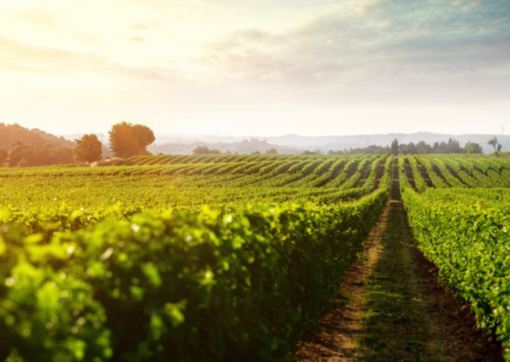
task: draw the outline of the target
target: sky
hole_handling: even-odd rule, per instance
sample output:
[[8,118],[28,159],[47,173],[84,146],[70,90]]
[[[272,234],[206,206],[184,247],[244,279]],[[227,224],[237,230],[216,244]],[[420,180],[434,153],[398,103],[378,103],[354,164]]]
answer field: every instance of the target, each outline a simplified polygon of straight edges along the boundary
[[123,121],[147,125],[157,133],[247,136],[271,136],[297,134],[305,136],[427,132],[458,134],[479,133],[492,134],[510,133],[510,0],[232,0],[0,0],[0,123],[14,123],[58,134],[107,133],[113,124]]

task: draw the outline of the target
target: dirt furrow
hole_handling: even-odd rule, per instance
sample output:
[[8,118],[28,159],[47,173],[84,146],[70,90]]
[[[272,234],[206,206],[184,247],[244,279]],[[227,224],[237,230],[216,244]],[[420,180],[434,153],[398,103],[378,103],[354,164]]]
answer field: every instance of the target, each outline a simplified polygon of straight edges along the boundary
[[372,231],[366,243],[362,257],[344,275],[340,292],[333,308],[321,318],[319,332],[309,340],[301,342],[294,359],[301,362],[308,361],[340,362],[347,361],[425,361],[449,362],[502,361],[501,346],[491,335],[476,326],[476,321],[467,303],[457,298],[442,286],[435,268],[414,245],[411,231],[407,223],[407,217],[400,198],[397,164],[392,167],[392,181],[391,196],[378,224]]
[[354,264],[348,270],[344,275],[338,298],[334,302],[335,307],[328,311],[320,320],[320,331],[309,341],[302,342],[296,355],[296,360],[304,362],[330,362],[355,361],[358,349],[358,341],[363,330],[363,321],[364,315],[363,310],[364,304],[363,297],[366,279],[372,272],[377,262],[382,247],[381,244],[382,236],[389,209],[386,207],[377,226],[372,230],[366,242],[362,257]]

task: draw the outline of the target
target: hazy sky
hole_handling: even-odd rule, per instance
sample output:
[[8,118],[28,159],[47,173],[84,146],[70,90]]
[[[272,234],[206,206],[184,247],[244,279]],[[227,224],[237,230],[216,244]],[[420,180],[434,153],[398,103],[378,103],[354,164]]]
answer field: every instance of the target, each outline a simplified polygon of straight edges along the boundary
[[360,0],[25,0],[0,0],[0,123],[15,123],[60,134],[107,132],[113,124],[122,121],[144,124],[161,133],[233,135],[332,135],[429,131],[441,133],[501,133],[500,125],[507,123],[506,134],[510,133],[510,0]]

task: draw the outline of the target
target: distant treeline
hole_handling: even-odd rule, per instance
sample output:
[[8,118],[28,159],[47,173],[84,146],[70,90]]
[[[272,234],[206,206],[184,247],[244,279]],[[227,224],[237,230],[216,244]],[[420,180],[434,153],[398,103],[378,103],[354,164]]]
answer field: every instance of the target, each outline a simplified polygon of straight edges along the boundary
[[371,145],[363,148],[353,148],[335,151],[329,151],[329,154],[380,154],[389,153],[396,154],[400,153],[407,154],[440,154],[463,153],[482,153],[482,148],[478,143],[468,142],[465,147],[461,147],[458,141],[451,138],[446,142],[435,142],[432,146],[423,141],[421,141],[415,144],[411,142],[407,144],[399,144],[397,138],[392,142],[391,146],[382,147],[382,146]]
[[[211,144],[203,143],[152,145],[155,140],[154,132],[148,127],[141,125],[122,122],[114,125],[109,133],[109,149],[93,134],[84,135],[75,142],[53,135],[37,129],[27,129],[17,124],[9,125],[0,123],[0,166],[20,167],[78,163],[79,164],[96,162],[111,155],[122,158],[153,153],[166,154],[213,154],[217,153],[238,154],[254,154],[258,153],[273,154],[318,154],[324,152],[319,149],[302,151],[302,149],[275,145],[265,140],[252,139],[229,143],[223,142]],[[330,150],[328,154],[369,154],[402,153],[407,154],[460,153],[482,153],[482,147],[477,143],[469,142],[462,148],[457,140],[451,138],[446,142],[436,142],[430,146],[424,140],[417,143],[399,144],[398,140],[394,139],[391,145],[385,147],[373,145],[365,147],[336,150]],[[493,147],[496,154],[501,150],[501,145],[495,137],[487,143]]]
[[25,144],[38,148],[51,144],[55,147],[63,147],[71,149],[74,148],[75,142],[69,141],[62,137],[58,137],[38,129],[28,129],[17,124],[8,125],[0,122],[0,147],[11,149],[16,143],[21,141]]
[[22,167],[27,166],[35,166],[57,164],[64,164],[73,163],[73,154],[74,142],[69,141],[61,137],[57,137],[53,135],[37,129],[27,129],[17,124],[7,125],[0,122],[0,166],[7,161],[10,167],[18,166]]
[[123,158],[139,155],[151,154],[145,149],[156,140],[152,130],[146,126],[122,122],[112,126],[109,132],[109,150],[104,147],[95,134],[87,134],[73,142],[50,134],[37,129],[27,129],[17,124],[9,125],[0,123],[0,166],[19,167],[38,166],[58,164],[88,164],[101,160],[104,155],[112,155]]
[[276,150],[277,153],[284,154],[299,154],[304,151],[291,147],[281,146],[269,143],[267,140],[260,140],[252,138],[234,142],[218,142],[212,143],[204,142],[182,143],[174,142],[176,143],[157,144],[149,146],[148,150],[154,154],[196,154],[213,153],[236,154],[266,153],[271,150]]

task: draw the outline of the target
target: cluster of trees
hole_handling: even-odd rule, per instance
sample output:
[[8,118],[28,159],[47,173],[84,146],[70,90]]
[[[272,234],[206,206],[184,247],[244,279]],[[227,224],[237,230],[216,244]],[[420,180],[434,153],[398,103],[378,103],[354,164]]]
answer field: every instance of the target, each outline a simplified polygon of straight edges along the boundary
[[385,147],[373,145],[370,145],[370,146],[358,148],[351,148],[343,150],[331,150],[327,152],[330,154],[383,154],[391,152],[389,147]]
[[221,154],[221,151],[217,149],[211,149],[207,146],[203,145],[201,146],[197,146],[197,147],[193,149],[192,153],[195,155],[215,154]]
[[396,154],[400,153],[409,154],[435,154],[462,153],[482,153],[482,149],[479,144],[468,142],[466,148],[462,148],[457,140],[451,138],[446,142],[435,142],[432,146],[422,141],[415,144],[412,141],[408,144],[399,144],[396,138],[392,143],[390,149],[391,153]]
[[[201,145],[196,147],[195,147],[192,152],[195,155],[217,154],[222,154],[221,150],[217,149],[209,148],[209,147],[205,145]],[[278,150],[275,148],[271,148],[266,150],[265,154],[269,155],[274,154],[278,154]],[[259,151],[253,151],[255,152],[251,152],[251,154],[261,154],[261,152]],[[230,154],[232,153],[228,150],[224,152],[226,153],[224,154]],[[237,154],[237,152],[234,153]]]
[[[0,167],[6,163],[11,167],[21,167],[57,164],[81,163],[85,162],[89,163],[101,160],[104,147],[95,134],[88,134],[73,142],[53,136],[39,130],[29,130],[18,125],[10,125],[0,124]],[[141,125],[122,122],[114,125],[109,133],[110,150],[114,156],[123,158],[138,155],[150,154],[145,148],[156,140],[153,131],[148,127]]]
[[11,167],[20,166],[34,166],[56,164],[63,164],[73,162],[72,149],[74,143],[63,138],[55,136],[37,129],[28,129],[16,124],[8,125],[0,122],[0,167],[6,163]]
[[73,162],[73,157],[72,150],[65,147],[61,147],[50,142],[46,143],[41,147],[37,147],[18,141],[13,146],[9,153],[5,147],[0,147],[0,166],[8,162],[9,167],[18,167],[39,166],[57,164],[65,164]]
[[260,140],[252,138],[234,142],[207,142],[203,141],[199,142],[177,142],[154,145],[150,146],[150,151],[156,154],[196,154],[195,149],[204,146],[211,150],[216,150],[224,154],[265,154],[274,150],[279,153],[292,154],[299,154],[303,151],[297,148],[278,145],[269,143],[267,140]]
[[[74,143],[36,129],[29,130],[16,124],[12,125],[7,125],[0,123],[0,166],[6,163],[11,167],[35,166],[56,164],[79,163],[90,163],[100,160],[104,152],[104,146],[94,134],[86,134]],[[396,138],[390,145],[385,147],[372,145],[367,147],[334,151],[330,150],[328,154],[379,154],[388,153],[421,154],[444,153],[482,153],[482,147],[477,143],[469,142],[462,148],[458,141],[451,138],[446,142],[435,142],[432,146],[422,141],[417,143],[399,144]],[[113,126],[109,133],[109,149],[115,157],[125,158],[140,155],[148,155],[147,147],[155,141],[154,133],[149,127],[125,122],[121,122]],[[257,148],[264,147],[266,154],[278,154],[278,149],[269,145],[266,141],[252,139],[235,143],[244,149],[248,148],[252,151],[240,153],[261,153]],[[191,153],[200,155],[223,153],[220,149],[210,148],[206,145],[197,145]],[[487,143],[493,146],[496,156],[502,147],[495,136]],[[320,150],[303,152],[303,154],[313,154],[320,153]],[[231,149],[224,152],[231,153]]]
[[434,154],[457,153],[482,153],[482,148],[478,143],[468,142],[465,147],[461,147],[458,141],[451,138],[446,142],[435,142],[432,146],[423,141],[421,141],[415,144],[411,142],[407,144],[399,144],[397,139],[393,140],[390,146],[385,147],[381,146],[372,145],[365,147],[334,151],[329,151],[329,154],[380,154],[391,153],[396,155],[400,153],[407,154]]
[[467,143],[464,148],[460,146],[458,141],[451,138],[446,142],[435,142],[432,146],[422,141],[415,144],[411,142],[407,144],[399,144],[395,138],[390,147],[390,152],[394,154],[402,153],[405,154],[437,154],[460,153],[482,153],[482,147],[478,143],[470,142]]
[[[122,122],[115,124],[109,132],[109,147],[112,153],[116,157],[125,158],[135,156],[151,154],[145,149],[156,140],[153,132],[149,127],[142,125]],[[76,145],[73,151],[75,162],[91,162],[98,161],[102,156],[102,144],[94,134],[89,134],[76,141]]]
[[63,147],[72,149],[74,147],[74,143],[61,137],[57,137],[53,135],[37,129],[28,129],[17,124],[8,125],[0,122],[0,147],[10,150],[16,143],[20,141],[27,145],[37,148],[41,148],[49,143],[54,147]]

